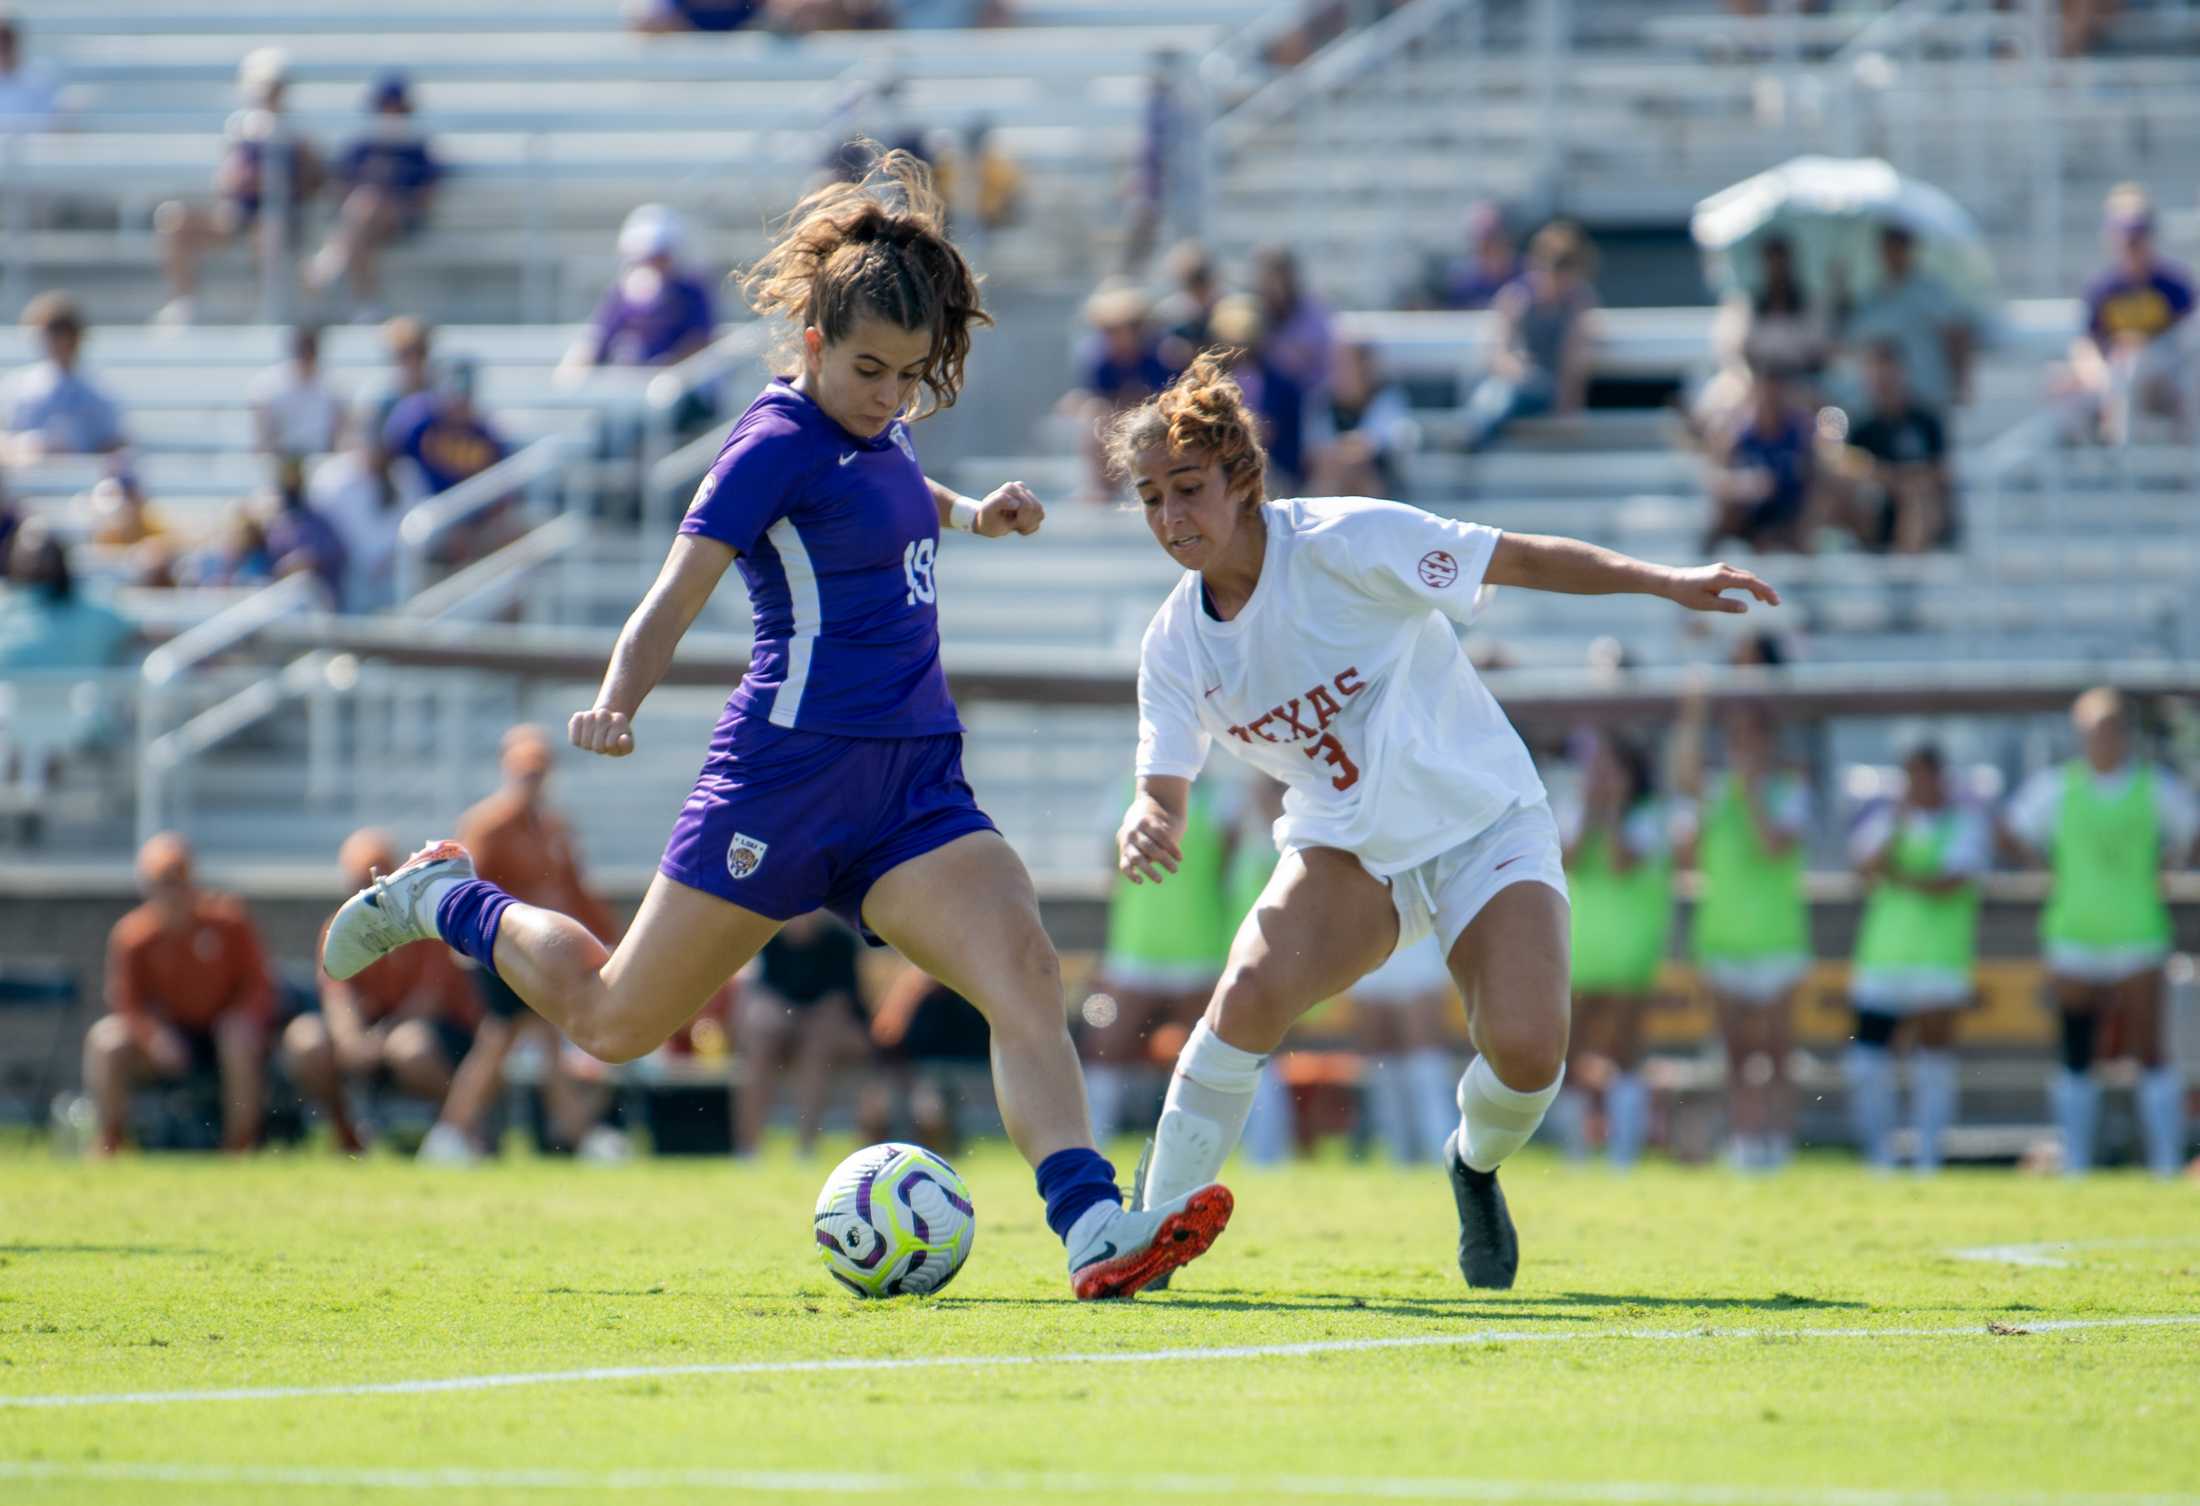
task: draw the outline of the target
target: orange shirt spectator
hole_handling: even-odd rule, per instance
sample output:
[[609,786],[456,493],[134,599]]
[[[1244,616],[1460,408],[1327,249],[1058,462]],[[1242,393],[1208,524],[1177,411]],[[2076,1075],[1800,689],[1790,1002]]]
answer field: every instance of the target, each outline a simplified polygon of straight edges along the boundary
[[132,1034],[142,1041],[154,1020],[204,1035],[224,1015],[239,1011],[267,1024],[274,1012],[275,990],[260,938],[241,901],[231,896],[202,891],[194,896],[182,926],[169,926],[153,903],[142,905],[119,920],[109,937],[108,996],[111,1008],[132,1026]]

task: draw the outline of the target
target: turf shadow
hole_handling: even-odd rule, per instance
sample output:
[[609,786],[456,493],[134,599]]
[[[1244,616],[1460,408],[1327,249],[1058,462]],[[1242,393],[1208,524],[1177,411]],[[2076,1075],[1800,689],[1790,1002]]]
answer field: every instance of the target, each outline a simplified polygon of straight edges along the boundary
[[1761,1298],[1737,1297],[1670,1296],[1568,1292],[1557,1296],[1523,1299],[1532,1303],[1574,1306],[1635,1307],[1673,1307],[1774,1312],[1822,1310],[1864,1310],[1871,1306],[1866,1302],[1813,1298],[1782,1292]]

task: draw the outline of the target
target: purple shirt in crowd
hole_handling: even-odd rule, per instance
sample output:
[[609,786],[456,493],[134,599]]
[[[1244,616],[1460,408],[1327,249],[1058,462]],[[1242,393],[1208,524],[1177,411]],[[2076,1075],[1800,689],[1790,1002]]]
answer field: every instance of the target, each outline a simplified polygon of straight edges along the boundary
[[2132,279],[2119,268],[2111,268],[2098,275],[2085,290],[2089,336],[2105,349],[2122,336],[2137,335],[2150,340],[2167,332],[2194,311],[2194,290],[2188,273],[2173,263],[2158,260],[2143,279]]
[[754,643],[749,671],[728,702],[725,720],[759,717],[781,728],[854,737],[905,738],[962,730],[940,663],[934,563],[940,533],[937,508],[902,421],[874,439],[855,438],[785,379],[774,379],[737,422],[681,523],[680,532],[718,540],[735,550],[752,602]]
[[626,295],[624,275],[612,283],[593,314],[594,362],[599,365],[655,365],[699,334],[707,342],[716,324],[711,292],[700,280],[675,272],[664,277],[654,298],[639,303]]

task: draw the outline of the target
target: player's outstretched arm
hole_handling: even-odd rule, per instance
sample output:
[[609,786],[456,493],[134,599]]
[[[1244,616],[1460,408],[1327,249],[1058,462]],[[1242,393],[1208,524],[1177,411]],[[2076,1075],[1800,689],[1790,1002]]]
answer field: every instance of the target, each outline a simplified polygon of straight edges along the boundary
[[967,498],[929,477],[927,483],[937,505],[941,526],[992,538],[1037,532],[1043,523],[1046,509],[1036,496],[1023,482],[1010,482],[989,493],[982,501]]
[[1177,872],[1182,860],[1180,842],[1188,811],[1190,780],[1180,777],[1149,775],[1138,779],[1138,790],[1117,833],[1118,868],[1132,883],[1161,883],[1166,874]]
[[732,549],[715,539],[685,533],[676,536],[659,576],[622,628],[594,704],[570,718],[569,738],[577,748],[611,757],[621,757],[633,752],[632,718],[669,668],[676,648],[736,555]]
[[1661,597],[1696,611],[1739,613],[1747,611],[1748,601],[1723,594],[1737,590],[1775,607],[1781,601],[1775,590],[1753,574],[1722,563],[1684,568],[1657,565],[1576,539],[1506,532],[1499,538],[1484,576],[1487,583],[1566,594],[1641,594]]

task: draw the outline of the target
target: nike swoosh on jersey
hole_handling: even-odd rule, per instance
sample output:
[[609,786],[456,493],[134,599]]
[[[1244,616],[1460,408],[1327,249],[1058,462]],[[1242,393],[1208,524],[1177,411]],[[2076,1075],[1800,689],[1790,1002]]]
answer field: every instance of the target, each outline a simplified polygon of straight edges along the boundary
[[838,463],[843,467],[853,462],[857,459],[860,452],[850,451],[841,456]]

